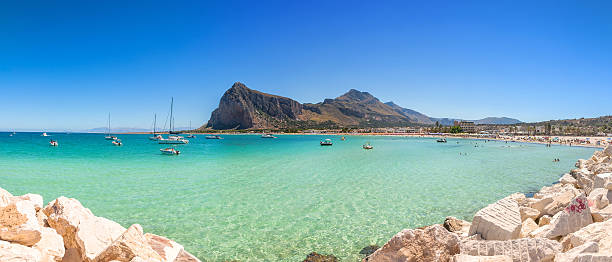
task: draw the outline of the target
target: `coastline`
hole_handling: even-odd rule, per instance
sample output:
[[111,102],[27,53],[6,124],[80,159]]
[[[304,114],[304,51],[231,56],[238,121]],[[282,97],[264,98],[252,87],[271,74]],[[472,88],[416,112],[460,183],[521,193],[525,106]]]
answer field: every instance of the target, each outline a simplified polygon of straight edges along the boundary
[[609,201],[612,196],[612,146],[608,146],[604,149],[596,152],[588,160],[580,159],[576,162],[576,168],[565,174],[555,183],[550,186],[545,186],[529,197],[522,193],[514,193],[487,206],[476,212],[471,222],[448,216],[443,223],[415,229],[405,229],[395,235],[385,244],[368,255],[363,261],[449,261],[453,262],[508,261],[551,261],[560,262],[583,261],[612,261],[612,206]]

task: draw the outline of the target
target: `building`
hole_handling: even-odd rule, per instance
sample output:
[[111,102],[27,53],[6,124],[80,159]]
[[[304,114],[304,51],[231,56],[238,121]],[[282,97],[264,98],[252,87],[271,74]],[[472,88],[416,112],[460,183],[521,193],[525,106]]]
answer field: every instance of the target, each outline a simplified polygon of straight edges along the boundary
[[473,121],[455,121],[453,125],[461,127],[462,131],[468,133],[473,133],[476,131],[475,124]]

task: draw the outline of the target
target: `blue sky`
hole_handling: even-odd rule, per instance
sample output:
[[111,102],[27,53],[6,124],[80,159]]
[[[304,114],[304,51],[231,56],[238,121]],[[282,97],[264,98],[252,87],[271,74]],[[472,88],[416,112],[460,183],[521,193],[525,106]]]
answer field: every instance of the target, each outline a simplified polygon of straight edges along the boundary
[[372,93],[384,102],[390,101],[435,117],[474,119],[490,116],[507,116],[526,121],[598,116],[612,113],[610,98],[612,81],[612,1],[190,1],[6,1],[0,4],[0,88],[3,98],[0,107],[0,129],[82,129],[105,126],[107,113],[112,112],[114,126],[150,128],[154,112],[162,119],[167,113],[171,96],[175,96],[176,126],[187,126],[191,119],[195,127],[207,121],[225,90],[236,81],[241,81],[251,88],[293,98],[301,102],[317,102],[338,96],[352,88]]

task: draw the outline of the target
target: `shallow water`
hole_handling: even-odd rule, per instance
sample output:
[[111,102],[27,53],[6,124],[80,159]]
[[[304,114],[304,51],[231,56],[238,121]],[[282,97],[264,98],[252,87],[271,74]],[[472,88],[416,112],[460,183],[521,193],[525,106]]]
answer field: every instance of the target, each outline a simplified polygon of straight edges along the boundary
[[[61,195],[77,198],[97,215],[114,220],[126,227],[134,223],[140,223],[145,231],[169,237],[184,245],[186,249],[204,261],[302,261],[309,252],[330,253],[345,261],[357,261],[364,257],[358,251],[370,244],[382,245],[399,230],[442,222],[449,215],[469,220],[478,209],[513,192],[533,192],[556,181],[564,173],[571,169],[578,158],[588,158],[596,149],[588,148],[532,144],[453,139],[444,144],[429,138],[348,136],[345,142],[334,136],[303,136],[281,135],[276,139],[262,139],[256,135],[226,135],[224,140],[206,140],[203,135],[178,148],[183,153],[179,156],[162,156],[158,150],[163,147],[147,139],[148,135],[118,135],[124,143],[124,147],[114,147],[99,134],[52,134],[60,144],[58,148],[49,147],[46,138],[37,133],[19,133],[12,137],[0,132],[0,141],[5,153],[0,156],[0,186],[14,194],[39,193],[48,202]],[[323,138],[333,138],[334,146],[322,147],[317,144]],[[373,150],[362,150],[361,145],[368,141],[374,146]],[[560,163],[552,162],[552,158],[560,158]]]

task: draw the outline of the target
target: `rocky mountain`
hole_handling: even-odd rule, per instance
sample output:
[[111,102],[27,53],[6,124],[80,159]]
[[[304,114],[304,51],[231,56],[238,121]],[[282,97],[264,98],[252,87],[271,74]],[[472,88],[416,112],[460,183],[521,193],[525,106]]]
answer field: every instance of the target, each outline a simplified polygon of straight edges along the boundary
[[[288,128],[328,128],[351,127],[382,127],[416,125],[432,125],[437,121],[444,125],[452,125],[455,119],[441,118],[432,118],[414,110],[404,108],[392,102],[384,103],[369,93],[351,89],[346,93],[334,99],[327,99],[319,103],[306,103],[302,104],[289,98],[265,93],[250,89],[240,82],[235,82],[232,87],[225,92],[220,101],[218,108],[213,111],[210,119],[204,127],[218,130],[229,129],[265,129]],[[516,119],[502,118],[487,118],[479,121],[490,123],[497,121],[507,121]]]
[[269,94],[250,89],[240,82],[235,82],[232,87],[225,92],[220,101],[218,108],[212,112],[211,117],[206,127],[220,130],[225,129],[247,129],[251,128],[256,129],[278,127],[284,126],[287,122],[298,121],[304,107],[297,101],[284,97]]
[[478,120],[475,120],[475,124],[495,124],[508,125],[522,123],[520,120],[506,117],[489,117]]

